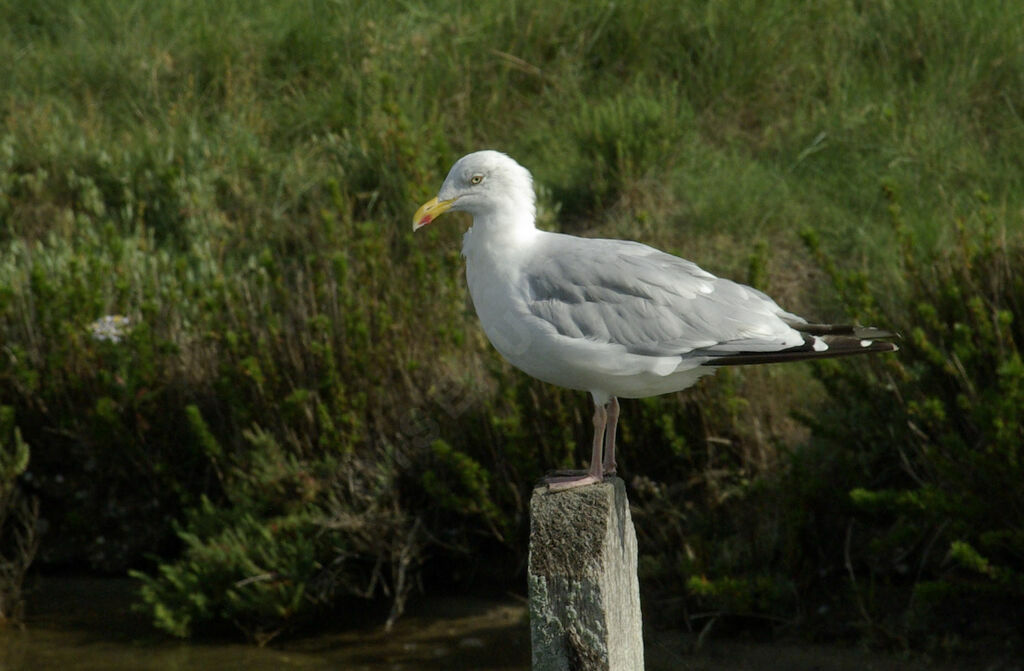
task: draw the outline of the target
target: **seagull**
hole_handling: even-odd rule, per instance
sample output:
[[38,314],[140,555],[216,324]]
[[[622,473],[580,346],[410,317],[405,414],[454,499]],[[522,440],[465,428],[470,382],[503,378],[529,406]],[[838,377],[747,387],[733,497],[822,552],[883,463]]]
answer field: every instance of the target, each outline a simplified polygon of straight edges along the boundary
[[544,382],[591,393],[594,404],[594,435],[589,470],[551,475],[544,479],[551,490],[563,490],[600,482],[616,472],[615,440],[620,398],[641,398],[683,390],[723,366],[770,363],[898,350],[889,331],[862,326],[817,324],[782,309],[764,292],[706,272],[694,263],[637,242],[579,237],[540,230],[535,226],[536,210],[532,173],[504,153],[486,150],[465,155],[452,166],[436,197],[421,205],[413,217],[413,232],[425,227],[447,211],[463,211],[472,215],[472,225],[462,238],[468,288],[482,328],[495,348],[511,365]]

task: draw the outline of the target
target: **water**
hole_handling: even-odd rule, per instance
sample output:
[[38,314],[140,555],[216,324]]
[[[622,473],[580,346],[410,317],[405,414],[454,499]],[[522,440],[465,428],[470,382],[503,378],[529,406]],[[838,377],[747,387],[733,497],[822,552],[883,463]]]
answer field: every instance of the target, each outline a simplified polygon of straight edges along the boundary
[[288,640],[262,648],[234,642],[180,642],[156,633],[141,616],[130,611],[132,583],[128,580],[51,578],[40,582],[30,600],[32,607],[26,616],[27,626],[22,630],[0,630],[0,671],[180,671],[200,669],[259,671],[300,669],[304,671],[460,671],[529,671],[529,635],[525,604],[513,600],[495,601],[472,599],[421,600],[407,617],[401,618],[390,635],[383,632],[379,620],[367,622],[363,628]]
[[[528,671],[530,663],[529,633],[525,603],[517,599],[488,600],[457,597],[442,599],[417,599],[389,635],[382,632],[380,615],[366,616],[366,624],[329,633],[275,641],[264,649],[242,643],[218,641],[181,642],[156,633],[143,617],[130,611],[133,583],[127,579],[49,578],[36,584],[23,630],[0,629],[0,671],[190,671],[194,670],[241,671]],[[1022,671],[1024,667],[1016,657],[995,649],[989,657],[941,662],[838,645],[813,645],[797,642],[756,642],[716,638],[694,653],[692,633],[645,629],[645,658],[647,671],[778,671],[798,669],[825,671],[946,671],[972,669],[995,671]]]

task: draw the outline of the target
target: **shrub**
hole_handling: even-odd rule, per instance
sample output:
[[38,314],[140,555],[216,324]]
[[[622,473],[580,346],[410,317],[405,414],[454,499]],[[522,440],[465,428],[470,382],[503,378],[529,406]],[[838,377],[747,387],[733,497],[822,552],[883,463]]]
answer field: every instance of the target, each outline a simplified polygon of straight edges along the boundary
[[244,432],[251,449],[230,457],[215,442],[195,405],[189,407],[190,421],[215,464],[225,501],[216,504],[204,496],[176,528],[184,548],[180,557],[160,564],[155,575],[136,571],[131,574],[142,581],[141,594],[144,610],[150,612],[157,627],[180,637],[230,621],[250,639],[262,645],[281,632],[328,610],[341,596],[373,597],[381,590],[391,594],[393,605],[390,621],[400,615],[420,559],[419,522],[399,507],[394,464],[383,458],[374,462],[363,461],[348,452],[310,462],[282,449],[274,437],[259,428]]
[[[712,419],[708,408],[727,408],[739,401],[728,387],[698,392],[722,395],[714,403],[698,405],[674,433],[663,434],[678,455],[690,455],[689,477],[639,478],[635,483],[644,574],[657,592],[682,595],[655,603],[700,632],[717,622],[760,621],[773,626],[803,623],[806,632],[849,636],[848,617],[869,640],[900,646],[949,647],[959,641],[990,637],[1020,643],[1022,631],[1015,616],[1024,600],[1024,515],[1020,447],[1023,443],[1024,381],[1020,344],[1024,339],[1024,284],[1016,271],[1024,262],[1024,242],[995,227],[985,196],[979,195],[975,211],[953,225],[954,239],[939,258],[922,259],[922,247],[903,223],[896,192],[886,189],[902,266],[892,276],[906,278],[900,290],[881,294],[870,276],[828,257],[814,233],[803,236],[850,315],[858,322],[878,324],[904,333],[899,354],[855,360],[825,360],[812,366],[823,401],[798,410],[798,417],[812,430],[808,442],[781,446],[776,468],[758,472],[749,458],[723,463],[716,473],[705,455],[713,454],[701,425]],[[739,436],[734,445],[750,444]]]
[[834,533],[845,536],[850,587],[867,625],[891,638],[943,644],[967,633],[973,637],[998,620],[997,635],[1023,633],[1010,616],[1024,604],[1024,467],[1019,456],[1024,440],[1024,369],[1021,346],[1024,341],[1024,283],[1018,271],[1024,263],[1024,242],[994,225],[985,195],[979,194],[975,213],[955,223],[955,236],[939,259],[921,259],[915,237],[903,227],[898,195],[889,190],[892,217],[901,240],[906,308],[888,311],[865,293],[865,279],[832,269],[833,281],[864,320],[886,324],[906,334],[900,355],[871,361],[869,369],[822,364],[818,375],[836,401],[824,412],[807,418],[817,438],[851,467],[836,483],[836,490],[849,497],[843,511],[849,526]]
[[33,561],[38,547],[37,527],[38,511],[37,501],[23,492],[18,481],[28,468],[30,451],[14,421],[14,411],[8,406],[0,406],[0,626],[18,622],[23,614],[22,586],[27,572]]

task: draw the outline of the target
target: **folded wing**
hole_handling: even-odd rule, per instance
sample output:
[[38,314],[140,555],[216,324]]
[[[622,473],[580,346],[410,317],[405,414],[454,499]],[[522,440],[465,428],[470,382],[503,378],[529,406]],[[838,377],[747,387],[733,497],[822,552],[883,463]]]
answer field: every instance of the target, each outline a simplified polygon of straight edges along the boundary
[[860,327],[813,324],[781,308],[761,291],[709,274],[693,263],[635,242],[587,239],[552,234],[525,269],[528,310],[564,338],[616,346],[633,355],[690,359],[693,365],[728,365],[764,363],[896,349],[895,344],[876,341],[893,335],[888,332]]

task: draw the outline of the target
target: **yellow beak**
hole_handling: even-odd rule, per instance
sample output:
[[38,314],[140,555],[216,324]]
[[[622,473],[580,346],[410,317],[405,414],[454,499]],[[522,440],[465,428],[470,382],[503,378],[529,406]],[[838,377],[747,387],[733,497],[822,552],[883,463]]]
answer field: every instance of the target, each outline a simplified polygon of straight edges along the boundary
[[436,197],[420,206],[416,212],[413,219],[413,232],[430,223],[453,206],[457,198],[441,201]]

